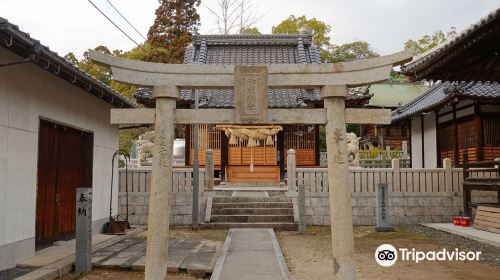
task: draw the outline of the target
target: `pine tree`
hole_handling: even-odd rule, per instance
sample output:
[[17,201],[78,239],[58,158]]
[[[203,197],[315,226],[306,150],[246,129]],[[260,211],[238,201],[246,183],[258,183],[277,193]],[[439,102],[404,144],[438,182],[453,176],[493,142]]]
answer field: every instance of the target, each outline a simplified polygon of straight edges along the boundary
[[150,61],[168,63],[182,63],[184,54],[185,47],[192,41],[192,34],[196,32],[200,22],[200,17],[195,8],[200,5],[201,0],[160,0],[160,5],[156,12],[156,18],[148,33],[148,42],[154,48],[146,59]]

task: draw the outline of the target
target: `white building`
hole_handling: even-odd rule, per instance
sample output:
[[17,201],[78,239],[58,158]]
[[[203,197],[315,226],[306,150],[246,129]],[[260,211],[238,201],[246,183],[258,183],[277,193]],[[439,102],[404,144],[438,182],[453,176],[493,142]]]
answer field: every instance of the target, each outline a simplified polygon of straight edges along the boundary
[[[72,238],[75,228],[75,215],[76,187],[93,187],[93,226],[95,231],[101,230],[109,214],[111,163],[112,156],[118,148],[119,128],[109,124],[109,112],[112,107],[135,107],[132,103],[102,83],[92,78],[75,67],[6,20],[0,17],[0,242],[0,271],[14,266],[18,260],[32,256],[37,248],[42,248],[57,240]],[[113,204],[116,211],[117,198],[113,197]]]
[[500,63],[497,44],[500,40],[500,9],[497,9],[446,41],[423,53],[413,58],[411,62],[401,67],[401,71],[413,81],[421,80],[436,81],[441,81],[424,94],[393,112],[393,122],[411,121],[412,167],[417,168],[421,167],[432,168],[440,165],[443,158],[450,158],[454,166],[461,166],[465,152],[470,161],[489,161],[500,157]]
[[467,151],[469,161],[493,160],[500,157],[500,84],[496,82],[477,82],[465,83],[439,82],[428,91],[411,102],[393,112],[393,123],[411,119],[411,141],[412,145],[411,156],[413,168],[434,168],[440,166],[444,158],[450,158],[454,166],[459,166],[463,160],[463,153]]

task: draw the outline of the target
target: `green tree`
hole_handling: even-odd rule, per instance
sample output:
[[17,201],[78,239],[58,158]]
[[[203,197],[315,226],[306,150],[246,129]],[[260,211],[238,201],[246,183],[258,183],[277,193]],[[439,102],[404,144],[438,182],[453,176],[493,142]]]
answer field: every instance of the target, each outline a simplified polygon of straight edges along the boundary
[[429,50],[451,38],[457,35],[456,28],[452,27],[449,31],[445,33],[440,30],[435,31],[432,35],[425,35],[419,39],[416,40],[410,39],[404,44],[404,48],[407,49],[413,48],[419,54],[423,53]]
[[350,61],[354,61],[354,60],[371,58],[381,56],[371,48],[370,44],[365,41],[356,41],[354,42],[348,43],[340,45],[333,45],[329,47],[329,55],[325,58],[325,62],[333,63]]
[[76,66],[78,66],[78,62],[79,62],[77,58],[73,52],[68,52],[70,53],[67,53],[64,57],[65,60]]
[[156,11],[156,18],[148,33],[148,42],[153,48],[147,58],[147,61],[170,63],[182,63],[185,49],[192,39],[192,35],[196,32],[201,18],[195,9],[201,4],[201,0],[159,0],[160,5]]
[[245,35],[258,35],[262,33],[258,30],[258,28],[257,27],[250,27],[246,28],[243,28],[240,32],[240,34]]
[[[196,7],[200,5],[200,0],[159,0],[160,5],[156,12],[156,18],[148,33],[148,41],[141,45],[129,51],[124,52],[121,50],[110,51],[106,46],[97,46],[94,50],[110,55],[137,60],[170,63],[182,63],[184,54],[185,47],[191,42],[192,34],[196,31],[199,24],[199,16],[196,11]],[[133,95],[138,89],[134,86],[118,82],[111,79],[111,73],[109,69],[98,65],[92,62],[88,50],[83,55],[83,59],[79,61],[73,53],[68,53],[64,58],[69,62],[75,65],[93,77],[109,86],[129,99],[133,99]],[[125,129],[120,131],[120,148],[129,152],[133,140],[139,135],[152,128],[135,128],[133,129]]]
[[317,18],[308,19],[304,16],[297,17],[292,15],[277,25],[272,27],[272,34],[307,34],[312,35],[313,43],[320,48],[320,55],[323,60],[327,59],[329,55],[328,48],[330,45],[330,38],[328,35],[332,28],[324,22],[316,19]]
[[[83,59],[77,63],[78,67],[94,78],[110,86],[111,80],[111,74],[110,69],[96,64],[92,62],[89,51],[85,51],[83,54]],[[114,55],[106,46],[100,45],[93,49],[96,51],[101,52],[108,55]],[[65,56],[71,56],[69,54]]]

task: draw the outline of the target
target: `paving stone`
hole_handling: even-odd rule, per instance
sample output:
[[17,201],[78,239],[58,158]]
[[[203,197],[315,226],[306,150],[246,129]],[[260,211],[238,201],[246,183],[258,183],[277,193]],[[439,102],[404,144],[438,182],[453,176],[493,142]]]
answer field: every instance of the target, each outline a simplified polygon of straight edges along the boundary
[[145,264],[145,254],[135,262],[132,264],[131,269],[134,270],[144,270]]
[[[221,247],[221,242],[197,239],[173,239],[169,241],[169,252],[167,262],[168,268],[168,272],[175,272],[184,271],[200,277],[212,272]],[[127,239],[117,244],[103,249],[93,254],[92,259],[94,265],[98,267],[117,269],[117,268],[134,270],[135,271],[143,271],[145,266],[146,240],[140,239]]]

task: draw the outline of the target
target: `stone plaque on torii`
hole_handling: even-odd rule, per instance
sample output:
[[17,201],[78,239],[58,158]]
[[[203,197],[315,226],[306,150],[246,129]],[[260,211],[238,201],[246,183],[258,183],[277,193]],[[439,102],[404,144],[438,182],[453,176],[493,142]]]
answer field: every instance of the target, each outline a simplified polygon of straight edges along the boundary
[[[351,199],[351,189],[349,185],[346,134],[346,123],[367,124],[391,124],[391,111],[384,109],[345,109],[345,102],[349,87],[368,85],[385,81],[389,78],[392,67],[410,61],[412,57],[412,51],[405,51],[386,56],[343,63],[326,64],[271,64],[259,66],[213,65],[185,64],[167,64],[136,61],[110,56],[94,51],[90,51],[91,58],[97,63],[111,68],[115,80],[131,84],[153,88],[153,95],[156,101],[156,109],[111,109],[111,124],[155,124],[155,140],[149,209],[145,276],[147,280],[165,279],[167,271],[169,216],[169,192],[172,186],[172,156],[174,136],[174,124],[324,124],[326,129],[328,160],[328,167],[334,279],[356,279],[353,233]],[[235,95],[235,109],[176,109],[176,100],[179,96],[181,88],[196,89],[216,88],[220,89],[234,88]],[[320,88],[320,95],[324,102],[324,109],[267,109],[267,88]]]

